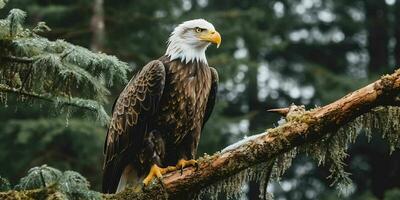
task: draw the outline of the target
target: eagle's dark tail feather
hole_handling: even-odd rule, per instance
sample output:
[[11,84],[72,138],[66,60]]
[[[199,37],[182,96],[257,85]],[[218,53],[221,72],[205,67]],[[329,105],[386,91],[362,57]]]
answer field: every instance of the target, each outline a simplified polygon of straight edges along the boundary
[[117,193],[121,191],[127,187],[128,185],[134,187],[135,187],[142,182],[143,178],[138,176],[137,171],[134,167],[133,165],[129,164],[123,169],[115,170],[112,169],[116,169],[109,166],[104,169],[103,178],[103,183],[102,187],[103,193]]
[[111,194],[116,192],[116,191],[121,173],[122,172],[117,172],[122,170],[116,170],[114,166],[116,164],[112,164],[105,167],[103,172],[102,191],[103,193],[107,193]]

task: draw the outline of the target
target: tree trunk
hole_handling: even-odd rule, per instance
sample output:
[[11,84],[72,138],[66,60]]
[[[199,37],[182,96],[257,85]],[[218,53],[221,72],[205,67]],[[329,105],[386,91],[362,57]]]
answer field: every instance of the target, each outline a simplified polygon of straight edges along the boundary
[[394,14],[395,18],[395,31],[394,36],[396,40],[396,43],[394,51],[395,61],[396,67],[399,67],[400,65],[400,1],[397,0],[395,4]]
[[367,31],[367,46],[369,57],[369,63],[368,68],[369,74],[376,74],[381,72],[388,67],[388,57],[389,53],[388,46],[389,37],[388,30],[388,16],[387,12],[388,8],[384,0],[366,0],[365,3],[366,27]]
[[91,50],[96,52],[99,51],[103,50],[104,46],[105,34],[104,11],[103,7],[104,1],[102,0],[94,0],[93,5],[93,14],[91,20],[91,29],[92,35]]

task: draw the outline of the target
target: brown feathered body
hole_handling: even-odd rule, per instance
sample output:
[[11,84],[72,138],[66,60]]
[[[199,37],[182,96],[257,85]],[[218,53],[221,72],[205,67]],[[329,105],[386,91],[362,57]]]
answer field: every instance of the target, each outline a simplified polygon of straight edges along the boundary
[[215,69],[202,62],[190,62],[186,64],[177,59],[171,61],[166,55],[157,60],[149,63],[129,82],[116,101],[113,108],[113,113],[106,139],[104,152],[105,156],[103,180],[103,192],[112,193],[128,184],[134,185],[139,183],[148,172],[153,163],[163,167],[175,165],[179,159],[194,159],[204,123],[209,117],[214,105],[217,88],[218,76]]
[[195,157],[203,122],[211,87],[212,81],[212,75],[211,68],[207,65],[203,63],[194,63],[184,64],[178,60],[168,63],[168,57],[164,61],[166,68],[166,87],[164,89],[164,94],[161,99],[160,104],[160,111],[155,120],[156,121],[155,128],[161,130],[165,130],[166,154],[165,165],[175,165],[179,158],[190,159]]

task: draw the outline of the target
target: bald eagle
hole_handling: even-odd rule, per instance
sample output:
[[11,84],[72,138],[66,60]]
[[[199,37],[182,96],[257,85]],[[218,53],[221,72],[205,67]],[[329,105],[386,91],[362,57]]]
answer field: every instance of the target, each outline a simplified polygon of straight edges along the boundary
[[218,75],[216,70],[208,65],[205,53],[208,46],[213,42],[218,48],[221,42],[221,37],[212,24],[203,19],[196,19],[182,23],[175,28],[169,38],[168,45],[165,55],[158,59],[150,62],[141,69],[130,81],[120,94],[113,106],[112,117],[106,137],[104,149],[105,158],[103,168],[103,193],[110,193],[119,192],[127,186],[148,185],[154,177],[160,178],[169,171],[197,165],[195,158],[201,132],[213,109],[216,97],[218,81]]

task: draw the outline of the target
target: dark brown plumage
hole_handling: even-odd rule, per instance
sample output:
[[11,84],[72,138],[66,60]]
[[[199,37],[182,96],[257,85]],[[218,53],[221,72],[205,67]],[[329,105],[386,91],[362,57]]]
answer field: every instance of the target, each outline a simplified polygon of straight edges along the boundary
[[[136,184],[146,176],[152,164],[156,164],[163,167],[174,165],[181,159],[195,159],[197,148],[202,128],[210,116],[214,106],[218,82],[218,76],[215,69],[202,62],[192,61],[186,64],[177,59],[171,61],[168,56],[164,56],[157,60],[148,63],[136,76],[131,79],[114,104],[111,122],[107,134],[104,150],[105,155],[103,181],[103,193],[114,193],[117,189],[120,180],[121,174],[130,171],[137,178]],[[128,165],[131,170],[126,170]]]

